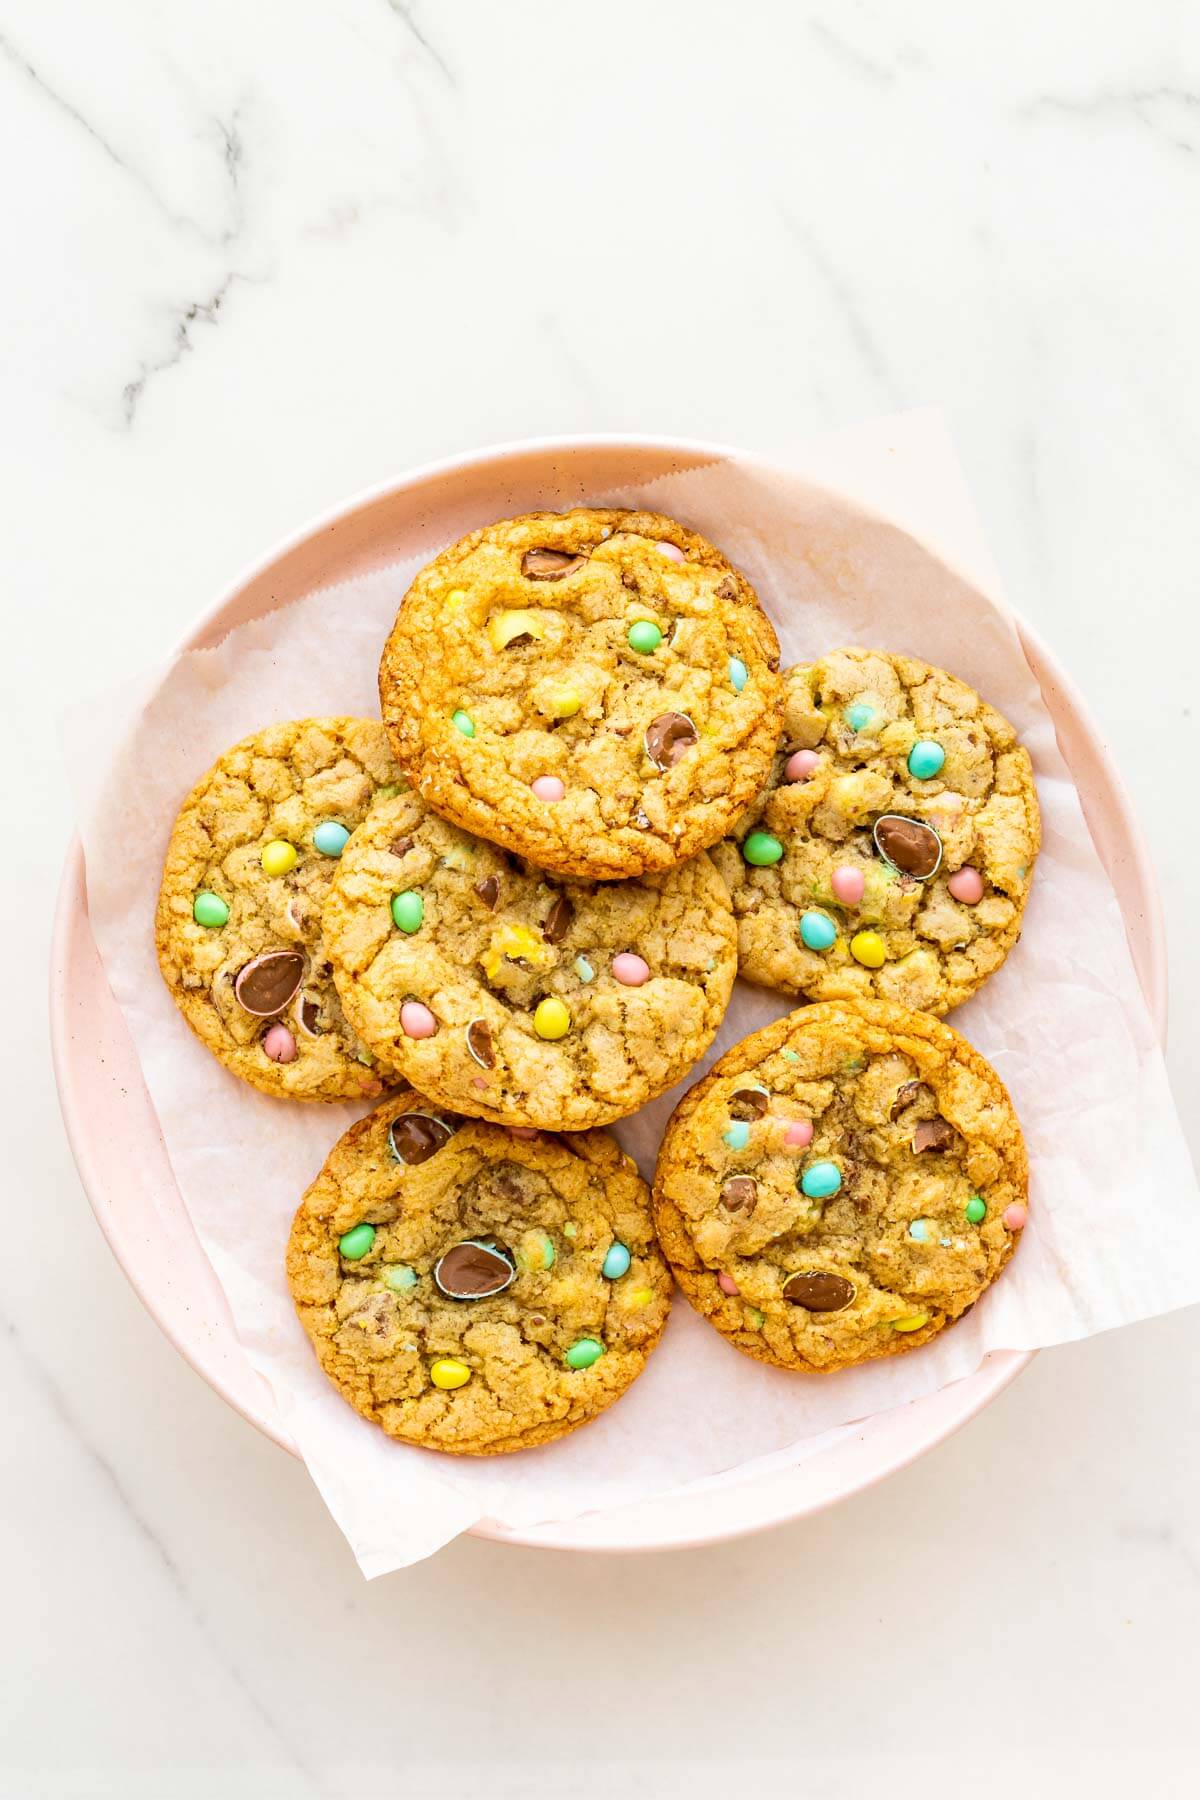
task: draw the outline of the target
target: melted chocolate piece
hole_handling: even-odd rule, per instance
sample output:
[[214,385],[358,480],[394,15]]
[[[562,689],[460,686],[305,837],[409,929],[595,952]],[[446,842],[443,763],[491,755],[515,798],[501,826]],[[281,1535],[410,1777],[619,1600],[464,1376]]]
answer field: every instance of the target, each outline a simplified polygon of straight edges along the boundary
[[754,1088],[736,1090],[729,1100],[729,1114],[734,1120],[753,1121],[762,1118],[767,1111],[769,1104],[769,1094]]
[[255,1017],[271,1017],[282,1011],[296,995],[304,976],[304,956],[294,949],[263,952],[245,965],[235,979],[235,996],[242,1008]]
[[695,725],[687,715],[676,712],[667,712],[653,719],[645,731],[644,742],[647,757],[657,768],[664,771],[675,765],[699,739]]
[[822,1313],[839,1311],[849,1306],[854,1298],[856,1290],[850,1281],[833,1273],[820,1271],[794,1273],[785,1283],[782,1291],[785,1299],[812,1312]]
[[526,551],[522,559],[522,573],[530,580],[558,580],[574,572],[587,561],[587,556],[545,548],[535,548]]
[[490,1027],[484,1019],[476,1018],[469,1023],[466,1030],[466,1040],[468,1051],[476,1062],[485,1069],[492,1069],[495,1063],[495,1055]]
[[889,1119],[895,1122],[899,1114],[921,1097],[931,1093],[930,1089],[920,1080],[909,1080],[902,1084],[897,1091],[889,1112]]
[[873,831],[874,842],[881,856],[902,874],[923,881],[932,877],[940,865],[942,854],[941,840],[934,829],[921,821],[898,815],[883,815],[875,824]]
[[494,910],[498,900],[500,891],[499,878],[494,874],[490,874],[474,886],[474,891],[477,896],[489,909]]
[[451,1247],[435,1264],[433,1272],[435,1284],[444,1295],[457,1300],[474,1300],[502,1293],[515,1280],[515,1266],[508,1251],[502,1246],[476,1241],[465,1241]]
[[429,1159],[448,1142],[452,1134],[451,1127],[441,1119],[418,1113],[406,1113],[393,1120],[388,1133],[390,1147],[397,1161],[407,1166],[415,1166]]
[[399,858],[403,857],[413,846],[413,840],[411,836],[403,836],[394,840],[389,847],[390,853]]
[[305,994],[300,1000],[299,1013],[300,1022],[302,1029],[312,1036],[321,1035],[319,1020],[320,1019],[319,1004]]
[[546,943],[557,944],[565,937],[574,916],[574,907],[566,895],[558,894],[541,929]]
[[913,1139],[913,1151],[918,1154],[928,1151],[942,1154],[954,1144],[955,1134],[953,1127],[938,1114],[934,1119],[918,1122]]
[[743,1212],[752,1213],[757,1203],[757,1184],[752,1177],[742,1175],[729,1178],[724,1183],[721,1189],[721,1201],[727,1211],[734,1213]]
[[714,590],[716,596],[728,601],[735,601],[739,595],[735,579],[731,574],[725,574]]

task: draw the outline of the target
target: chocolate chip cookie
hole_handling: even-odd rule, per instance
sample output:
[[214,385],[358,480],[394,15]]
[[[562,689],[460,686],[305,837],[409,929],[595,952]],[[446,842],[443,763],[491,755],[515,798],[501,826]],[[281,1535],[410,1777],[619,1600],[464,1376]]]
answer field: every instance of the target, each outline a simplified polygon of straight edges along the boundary
[[955,676],[910,657],[850,648],[785,672],[784,730],[767,787],[713,855],[731,890],[738,923],[740,972],[753,982],[815,1000],[877,996],[939,1015],[967,999],[1000,966],[1017,941],[1040,841],[1040,817],[1030,758],[1005,719]]
[[589,1421],[617,1399],[640,1373],[666,1322],[672,1282],[653,1237],[647,1190],[631,1161],[602,1133],[566,1138],[514,1135],[499,1127],[436,1112],[412,1094],[385,1102],[341,1137],[296,1213],[287,1250],[287,1275],[295,1306],[327,1375],[349,1404],[396,1439],[451,1453],[483,1456],[546,1443]]
[[661,1243],[687,1299],[738,1349],[765,1362],[804,1372],[826,1372],[919,1347],[963,1315],[1002,1270],[1027,1219],[1027,1164],[1021,1129],[1005,1089],[990,1065],[959,1034],[932,1018],[880,1000],[812,1004],[752,1035],[725,1055],[676,1108],[662,1146],[654,1186],[655,1221]]
[[411,790],[380,799],[348,845],[332,881],[324,913],[324,938],[345,1015],[375,1054],[444,1106],[503,1123],[580,1131],[624,1117],[683,1077],[712,1041],[730,997],[737,961],[736,933],[727,890],[705,852],[669,872],[609,885],[552,877],[439,817]]
[[704,537],[655,513],[584,509],[524,516],[476,531],[437,557],[413,581],[384,650],[380,673],[382,715],[398,758],[430,805],[446,818],[560,874],[603,880],[665,870],[721,839],[767,778],[778,737],[781,699],[777,640],[749,583]]
[[184,802],[168,845],[155,921],[159,964],[174,1001],[197,1036],[233,1073],[271,1095],[324,1102],[378,1095],[383,1089],[374,1056],[348,1023],[336,991],[321,932],[321,909],[344,846],[381,788],[404,782],[379,722],[352,718],[305,719],[267,727],[220,757]]

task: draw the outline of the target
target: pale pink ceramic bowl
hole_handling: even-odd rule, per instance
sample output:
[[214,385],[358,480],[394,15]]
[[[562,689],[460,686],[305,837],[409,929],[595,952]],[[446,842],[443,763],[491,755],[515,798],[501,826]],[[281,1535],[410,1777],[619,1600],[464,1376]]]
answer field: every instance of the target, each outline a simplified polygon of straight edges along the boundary
[[[249,1421],[293,1454],[266,1381],[253,1370],[237,1338],[227,1305],[183,1207],[125,1022],[110,992],[90,929],[82,848],[77,838],[70,848],[60,888],[52,952],[51,1019],[54,1062],[65,1123],[83,1185],[114,1254],[149,1311],[192,1367]],[[539,508],[561,508],[617,488],[737,454],[725,447],[670,439],[601,437],[521,442],[430,464],[343,506],[277,548],[234,583],[198,622],[179,650],[212,644],[238,623],[288,605],[314,589],[377,565],[432,550],[484,521]],[[729,1481],[710,1491],[680,1495],[519,1533],[480,1526],[477,1535],[539,1547],[623,1551],[677,1547],[718,1541],[812,1513],[875,1483],[940,1442],[989,1403],[1032,1359],[1026,1354],[992,1354],[973,1376],[925,1399],[863,1422],[825,1452],[790,1470]],[[1080,792],[1094,841],[1114,883],[1139,977],[1160,1032],[1166,1032],[1166,967],[1160,904],[1142,834],[1096,725],[1073,686],[1035,635],[1022,624],[1022,640]]]

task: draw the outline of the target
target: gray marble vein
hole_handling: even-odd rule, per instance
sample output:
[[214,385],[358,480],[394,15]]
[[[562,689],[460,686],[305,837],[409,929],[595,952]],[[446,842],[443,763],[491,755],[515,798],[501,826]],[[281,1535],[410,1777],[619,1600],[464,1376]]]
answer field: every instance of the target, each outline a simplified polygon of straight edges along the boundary
[[170,348],[166,354],[148,362],[141,361],[137,374],[123,385],[121,397],[121,417],[126,428],[132,427],[147,386],[153,377],[179,364],[183,358],[194,350],[193,329],[199,324],[216,325],[222,307],[233,285],[252,279],[236,270],[226,273],[207,297],[185,303],[176,313],[170,335]]
[[[1200,151],[1200,92],[1164,84],[1154,87],[1122,89],[1105,89],[1090,95],[1042,94],[1016,108],[1016,116],[1030,120],[1057,118],[1084,120],[1099,125],[1124,119],[1138,123],[1167,145],[1192,157]],[[1190,125],[1195,129],[1190,132],[1183,128]]]
[[408,32],[425,56],[438,70],[451,87],[456,86],[456,79],[452,70],[441,53],[427,36],[415,17],[416,8],[411,0],[384,0],[389,10],[403,22]]
[[905,404],[905,397],[886,355],[846,277],[830,257],[810,227],[796,219],[781,203],[776,202],[776,213],[787,234],[797,245],[817,275],[836,308],[837,314],[862,363],[873,377],[884,399],[896,407]]

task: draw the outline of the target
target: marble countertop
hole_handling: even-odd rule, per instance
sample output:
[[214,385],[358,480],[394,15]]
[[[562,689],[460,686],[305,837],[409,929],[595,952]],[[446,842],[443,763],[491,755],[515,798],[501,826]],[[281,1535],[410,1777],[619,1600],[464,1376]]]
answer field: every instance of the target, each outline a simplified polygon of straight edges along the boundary
[[983,1417],[917,1465],[828,1515],[717,1549],[625,1560],[532,1554],[465,1540],[413,1571],[365,1585],[302,1468],[255,1434],[185,1367],[138,1304],[96,1230],[64,1142],[47,1056],[44,992],[52,903],[72,817],[56,745],[61,711],[160,656],[240,566],[319,509],[408,465],[478,443],[562,431],[632,430],[715,438],[770,452],[859,417],[932,401],[944,406],[1012,597],[1079,679],[1140,809],[1165,897],[1172,956],[1172,1072],[1195,1146],[1200,1027],[1191,770],[1197,752],[1200,18],[1181,1],[1060,0],[1054,7],[613,0],[601,10],[514,0],[211,0],[209,5],[0,0],[0,121],[8,261],[0,302],[4,419],[5,699],[11,865],[1,890],[10,957],[4,1082],[12,1119],[5,1181],[9,1278],[0,1286],[5,1650],[0,1695],[0,1795],[208,1800],[208,1796],[710,1796],[778,1790],[833,1797],[957,1778],[980,1800],[1013,1793],[1182,1796],[1200,1744],[1193,1689],[1200,1576],[1200,1316],[1195,1310],[1044,1355]]

